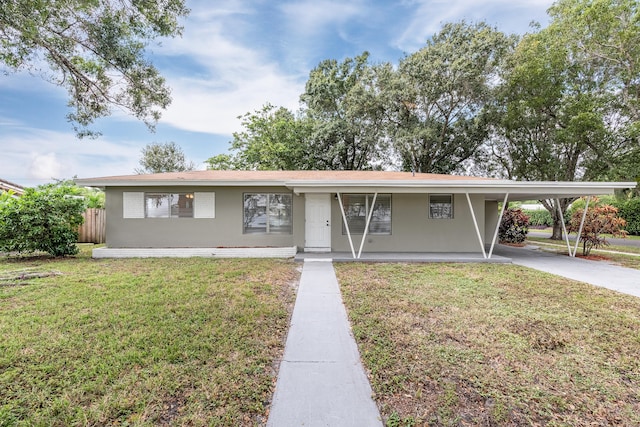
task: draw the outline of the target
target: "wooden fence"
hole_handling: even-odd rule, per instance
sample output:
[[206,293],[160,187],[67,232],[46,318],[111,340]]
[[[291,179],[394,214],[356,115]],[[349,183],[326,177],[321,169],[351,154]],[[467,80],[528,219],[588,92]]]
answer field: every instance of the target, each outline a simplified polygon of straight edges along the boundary
[[83,213],[84,223],[79,228],[79,234],[78,243],[94,243],[96,244],[105,243],[106,228],[105,225],[105,209],[89,208]]

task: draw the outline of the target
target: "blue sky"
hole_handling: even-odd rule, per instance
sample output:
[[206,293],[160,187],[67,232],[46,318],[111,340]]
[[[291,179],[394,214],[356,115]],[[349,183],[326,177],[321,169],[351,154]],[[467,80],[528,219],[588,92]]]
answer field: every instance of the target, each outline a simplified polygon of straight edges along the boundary
[[276,1],[272,0],[186,0],[192,14],[183,21],[184,33],[181,38],[165,40],[158,46],[150,46],[150,57],[166,78],[172,90],[173,103],[164,113],[155,133],[150,133],[144,125],[120,111],[95,123],[93,127],[104,135],[96,139],[77,140],[67,119],[66,91],[27,73],[5,75],[0,67],[0,178],[25,186],[33,186],[57,179],[131,174],[138,165],[141,148],[150,143],[175,141],[200,169],[204,169],[203,160],[227,151],[232,132],[240,129],[239,115],[259,109],[267,102],[296,110],[310,70],[324,59],[345,59],[369,50],[373,62],[397,62],[406,54],[415,52],[446,22],[483,20],[507,33],[526,33],[532,21],[547,23],[546,9],[553,3],[549,0],[341,0]]

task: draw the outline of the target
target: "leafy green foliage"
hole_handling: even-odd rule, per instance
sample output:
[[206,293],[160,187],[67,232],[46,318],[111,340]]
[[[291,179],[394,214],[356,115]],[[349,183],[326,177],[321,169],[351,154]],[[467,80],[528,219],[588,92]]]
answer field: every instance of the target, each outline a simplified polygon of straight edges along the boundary
[[325,60],[312,70],[301,98],[302,103],[306,106],[306,114],[313,122],[313,133],[308,148],[315,161],[311,168],[337,170],[355,170],[372,169],[385,162],[386,139],[384,131],[385,115],[375,83],[376,79],[374,70],[368,63],[369,53],[365,52],[354,58],[347,58],[341,62],[334,60]]
[[553,225],[553,220],[548,210],[544,209],[539,209],[537,210],[523,210],[523,213],[529,217],[529,225],[533,227],[549,227]]
[[[626,224],[625,220],[617,216],[618,210],[616,207],[609,205],[597,205],[587,210],[583,226],[580,236],[580,240],[583,244],[583,255],[588,256],[593,248],[597,249],[608,244],[605,237],[601,235],[605,233],[611,234],[615,237],[625,237],[627,233],[623,229]],[[581,222],[583,217],[584,209],[577,209],[573,214],[569,222],[568,232],[579,232]]]
[[311,145],[310,139],[313,129],[311,121],[302,116],[298,117],[284,107],[276,107],[268,103],[260,110],[242,116],[243,131],[234,133],[231,148],[233,155],[223,154],[209,158],[206,162],[210,169],[223,170],[228,169],[261,170],[290,170],[313,169],[318,159],[310,149]]
[[47,185],[36,189],[28,188],[20,198],[11,199],[0,205],[0,251],[24,253],[28,253],[41,251],[57,257],[76,254],[78,250],[76,246],[78,235],[78,227],[83,221],[82,213],[86,206],[84,198],[74,193],[73,187],[66,185]]
[[174,172],[190,171],[195,169],[195,164],[192,162],[187,162],[183,151],[174,141],[162,144],[158,143],[152,143],[145,146],[142,150],[142,156],[139,162],[142,168],[136,169],[136,173],[141,174],[153,173]]
[[626,222],[625,230],[630,234],[635,235],[640,235],[640,200],[639,196],[634,198],[630,199],[621,205],[619,209],[619,216],[623,218]]
[[13,71],[25,70],[38,71],[41,59],[46,60],[50,69],[45,78],[68,90],[71,110],[67,117],[80,137],[95,134],[87,127],[96,119],[110,114],[112,107],[125,109],[152,128],[160,116],[160,111],[170,103],[170,92],[158,70],[148,61],[145,49],[150,42],[159,37],[174,37],[182,32],[177,20],[189,13],[182,0],[140,1],[133,0],[111,1],[77,0],[9,0],[3,1],[0,10],[0,62]]
[[380,86],[384,87],[390,104],[385,106],[391,116],[389,134],[393,141],[395,150],[402,162],[402,169],[408,171],[446,173],[463,171],[463,161],[471,159],[488,137],[489,128],[484,108],[492,99],[492,84],[503,56],[513,40],[484,23],[472,25],[461,22],[445,24],[442,30],[427,41],[426,46],[402,60],[396,73],[390,72],[389,77],[380,81]]
[[507,208],[504,212],[499,228],[499,241],[502,243],[514,243],[518,244],[525,242],[528,231],[529,218],[521,209],[513,208]]

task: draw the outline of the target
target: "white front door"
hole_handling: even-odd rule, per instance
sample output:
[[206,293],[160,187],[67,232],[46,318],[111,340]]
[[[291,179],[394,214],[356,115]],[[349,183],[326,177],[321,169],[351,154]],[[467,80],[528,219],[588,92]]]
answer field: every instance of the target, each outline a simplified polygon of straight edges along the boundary
[[327,193],[321,193],[319,194],[305,194],[305,252],[331,252],[331,195]]

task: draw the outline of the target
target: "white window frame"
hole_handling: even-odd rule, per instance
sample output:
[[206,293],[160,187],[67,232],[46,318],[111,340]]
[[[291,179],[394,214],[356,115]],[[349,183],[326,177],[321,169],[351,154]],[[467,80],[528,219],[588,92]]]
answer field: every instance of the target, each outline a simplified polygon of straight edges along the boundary
[[[450,219],[454,219],[455,216],[454,211],[454,195],[450,193],[435,193],[433,194],[429,194],[428,199],[428,211],[429,219],[443,219],[445,220]],[[437,197],[448,196],[450,199],[450,206],[448,215],[440,214],[434,216],[434,213],[432,207],[435,204],[442,205],[446,204],[441,202],[437,203],[432,202],[432,197]],[[438,208],[438,210],[443,210],[443,208]]]

